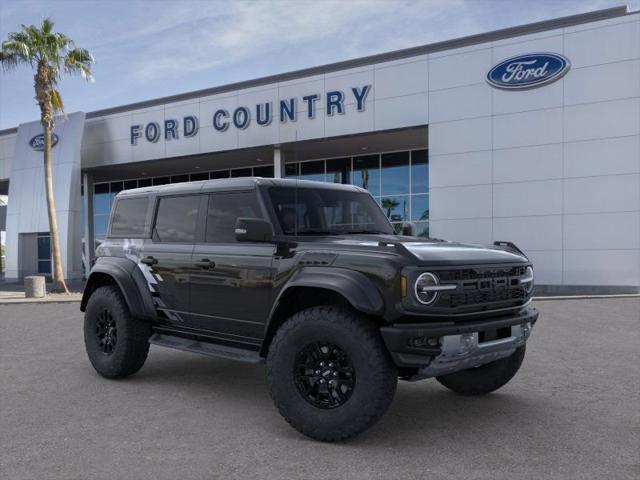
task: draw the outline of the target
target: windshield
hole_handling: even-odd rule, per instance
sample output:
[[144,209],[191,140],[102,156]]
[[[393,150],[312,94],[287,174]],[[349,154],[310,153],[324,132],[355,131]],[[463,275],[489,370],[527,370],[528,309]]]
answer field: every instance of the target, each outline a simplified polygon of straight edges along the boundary
[[268,192],[277,216],[278,221],[285,235],[371,233],[393,234],[393,228],[376,202],[369,194],[354,191],[314,188],[271,187]]

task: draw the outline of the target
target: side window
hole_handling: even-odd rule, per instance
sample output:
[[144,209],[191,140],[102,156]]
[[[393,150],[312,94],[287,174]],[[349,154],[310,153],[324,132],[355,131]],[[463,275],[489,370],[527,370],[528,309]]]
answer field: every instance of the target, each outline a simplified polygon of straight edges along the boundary
[[195,241],[196,224],[197,222],[199,203],[201,197],[197,195],[186,196],[166,197],[160,198],[156,218],[154,233],[154,240],[162,242],[175,242],[186,243]]
[[209,199],[206,232],[206,242],[215,243],[233,243],[236,241],[235,234],[235,225],[238,217],[257,218],[263,218],[258,202],[255,191],[249,192],[238,192],[215,194],[210,195]]
[[148,204],[148,197],[140,197],[138,198],[131,198],[119,199],[116,203],[111,225],[110,235],[116,236],[139,237],[144,234],[146,217]]

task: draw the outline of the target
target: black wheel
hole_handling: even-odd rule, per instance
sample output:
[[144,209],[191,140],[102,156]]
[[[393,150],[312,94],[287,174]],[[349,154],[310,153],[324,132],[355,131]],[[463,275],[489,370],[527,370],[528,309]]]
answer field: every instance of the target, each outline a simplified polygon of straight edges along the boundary
[[385,413],[393,398],[397,384],[397,371],[385,347],[375,324],[369,320],[348,309],[338,306],[321,306],[310,308],[297,313],[285,322],[276,334],[270,346],[267,362],[268,381],[271,395],[280,413],[295,429],[312,438],[324,441],[342,440],[355,436],[370,427]]
[[95,370],[101,375],[108,378],[122,378],[137,372],[143,365],[147,357],[149,348],[150,325],[131,316],[126,303],[117,287],[111,286],[103,286],[95,290],[89,299],[85,312],[84,325],[84,331],[85,345],[88,356]]
[[437,381],[454,392],[464,395],[470,395],[475,396],[488,394],[500,388],[509,382],[515,375],[518,371],[523,361],[526,349],[524,345],[516,350],[511,356],[498,360],[482,366],[442,376],[436,377]]

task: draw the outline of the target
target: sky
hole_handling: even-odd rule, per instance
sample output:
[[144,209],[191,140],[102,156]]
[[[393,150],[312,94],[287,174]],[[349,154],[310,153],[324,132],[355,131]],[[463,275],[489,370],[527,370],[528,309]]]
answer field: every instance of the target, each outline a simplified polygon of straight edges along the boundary
[[[6,40],[8,33],[19,29],[21,24],[36,24],[49,15],[55,22],[57,30],[73,38],[77,45],[91,51],[96,59],[93,71],[95,82],[88,83],[78,77],[66,77],[60,86],[66,112],[91,111],[290,71],[410,47],[542,20],[625,4],[624,0],[262,0],[255,1],[189,0],[161,0],[147,1],[125,0],[51,0],[47,1],[1,0],[0,5],[0,40]],[[24,67],[12,72],[0,72],[0,130],[40,118],[33,91],[33,74],[29,68]],[[632,0],[628,3],[633,10],[640,8],[640,0]]]

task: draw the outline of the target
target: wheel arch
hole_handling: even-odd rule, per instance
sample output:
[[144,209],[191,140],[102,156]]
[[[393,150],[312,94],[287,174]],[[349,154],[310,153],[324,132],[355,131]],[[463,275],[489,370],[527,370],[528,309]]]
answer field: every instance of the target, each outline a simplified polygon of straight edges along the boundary
[[84,312],[90,297],[97,288],[107,285],[112,285],[118,287],[132,315],[137,318],[155,320],[157,316],[149,288],[143,274],[134,262],[128,259],[113,257],[102,257],[92,269],[85,287],[81,303],[80,310]]
[[342,304],[369,316],[380,316],[384,309],[384,299],[375,284],[366,276],[360,272],[336,268],[313,267],[299,270],[282,289],[274,302],[267,321],[263,343],[260,351],[261,355],[266,356],[271,341],[276,332],[287,319],[296,312],[306,308],[323,304]]

